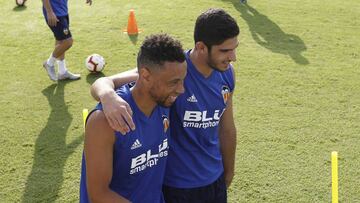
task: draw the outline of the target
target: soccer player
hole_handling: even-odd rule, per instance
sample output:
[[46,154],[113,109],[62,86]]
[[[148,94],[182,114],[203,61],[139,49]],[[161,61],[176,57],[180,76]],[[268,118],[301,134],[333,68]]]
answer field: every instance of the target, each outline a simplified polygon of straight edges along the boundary
[[[74,80],[81,78],[79,74],[74,74],[67,70],[65,59],[65,52],[73,45],[73,41],[69,26],[70,24],[68,10],[67,0],[43,0],[43,14],[45,18],[47,24],[52,31],[54,35],[55,39],[55,47],[49,58],[43,63],[43,66],[47,72],[50,79],[54,81],[67,79]],[[58,64],[58,75],[56,75],[55,68],[55,64],[56,60]],[[90,5],[92,4],[92,0],[85,0]]]
[[[232,96],[235,85],[234,67],[229,63],[236,60],[236,50],[238,43],[239,28],[235,20],[222,9],[209,9],[200,15],[196,21],[194,33],[195,47],[185,53],[188,70],[184,83],[185,93],[179,96],[170,109],[171,131],[171,140],[163,190],[166,202],[197,203],[222,203],[227,202],[227,189],[230,185],[234,175],[234,166],[236,143],[236,130],[233,117]],[[103,103],[105,113],[111,126],[124,134],[138,126],[132,122],[131,117],[132,112],[127,104],[118,97],[114,97],[113,87],[122,85],[125,75],[121,73],[114,76],[97,80],[92,87],[92,95]],[[127,78],[134,77],[137,72],[126,72]]]
[[134,112],[132,118],[137,128],[124,136],[110,127],[103,113],[101,103],[91,112],[87,120],[85,135],[84,153],[83,157],[80,190],[80,202],[84,203],[91,202],[108,202],[159,203],[164,202],[162,192],[162,186],[165,170],[165,165],[168,154],[169,132],[169,108],[179,95],[184,92],[183,82],[187,71],[184,53],[180,42],[165,34],[148,36],[144,41],[137,56],[137,64],[139,76],[134,86],[130,88],[128,84],[121,87],[115,92],[128,103]]

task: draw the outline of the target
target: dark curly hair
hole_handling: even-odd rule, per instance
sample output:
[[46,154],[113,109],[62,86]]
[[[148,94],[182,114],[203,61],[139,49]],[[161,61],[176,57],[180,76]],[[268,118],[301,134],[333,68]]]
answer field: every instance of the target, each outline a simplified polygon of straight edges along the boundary
[[238,36],[240,32],[240,30],[234,18],[232,17],[222,9],[211,8],[204,12],[197,18],[194,31],[194,37],[195,43],[201,41],[206,45],[210,51],[213,45],[217,45],[222,44],[226,40]]
[[138,68],[143,68],[141,67],[146,66],[149,68],[158,68],[162,66],[166,62],[179,62],[181,63],[185,61],[184,51],[180,42],[177,40],[166,34],[157,34],[151,35],[146,37],[138,53],[137,60],[137,64]]

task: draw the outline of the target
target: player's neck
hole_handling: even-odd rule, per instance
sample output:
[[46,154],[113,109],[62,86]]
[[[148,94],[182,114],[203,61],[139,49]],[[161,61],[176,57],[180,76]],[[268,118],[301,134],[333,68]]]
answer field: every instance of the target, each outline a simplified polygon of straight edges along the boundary
[[192,49],[190,53],[190,59],[194,65],[197,70],[206,78],[210,76],[213,70],[208,64],[206,61],[206,59],[198,52],[194,49]]
[[150,116],[157,104],[156,104],[148,93],[146,88],[142,87],[142,84],[137,83],[131,90],[132,96],[137,106],[140,110],[142,112],[148,117],[150,117]]

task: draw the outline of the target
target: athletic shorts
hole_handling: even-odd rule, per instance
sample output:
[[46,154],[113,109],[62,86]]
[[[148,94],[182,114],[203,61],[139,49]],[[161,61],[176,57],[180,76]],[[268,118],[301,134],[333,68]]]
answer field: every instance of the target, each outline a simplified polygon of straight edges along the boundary
[[166,203],[227,203],[227,191],[225,182],[224,175],[221,175],[216,181],[206,186],[194,188],[176,188],[163,185],[163,190],[164,198]]
[[[69,16],[67,15],[68,16],[63,16],[57,17],[59,21],[60,22],[57,22],[56,26],[52,27],[48,25],[49,27],[52,31],[56,40],[61,41],[59,40],[64,40],[72,37],[69,27],[70,23],[69,20]],[[47,18],[46,21],[47,25],[48,24],[47,22]]]

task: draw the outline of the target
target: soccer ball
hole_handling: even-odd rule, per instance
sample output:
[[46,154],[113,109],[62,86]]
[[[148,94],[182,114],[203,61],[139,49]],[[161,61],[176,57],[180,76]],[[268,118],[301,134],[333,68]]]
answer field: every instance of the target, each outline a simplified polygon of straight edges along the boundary
[[105,60],[104,59],[101,55],[97,54],[93,54],[89,56],[88,56],[85,61],[85,65],[88,70],[93,73],[101,72],[104,68],[105,64]]
[[24,6],[26,1],[27,0],[15,0],[15,1],[18,7],[19,6],[20,8],[20,6]]

